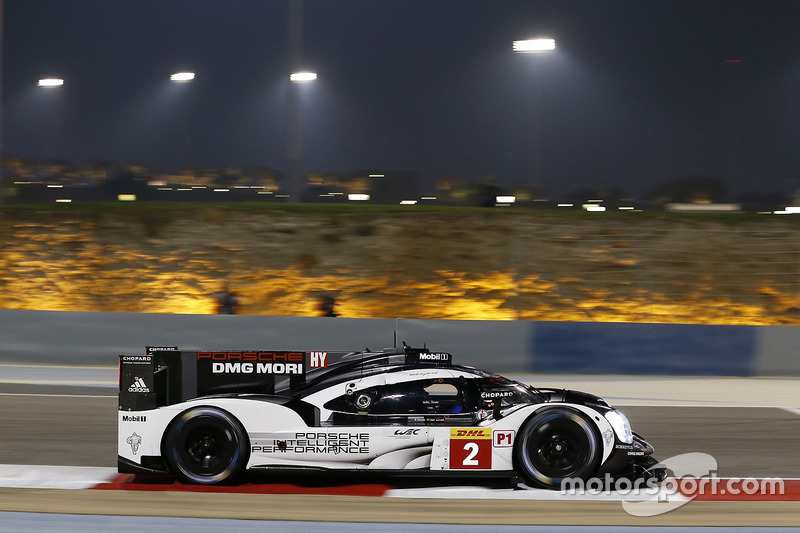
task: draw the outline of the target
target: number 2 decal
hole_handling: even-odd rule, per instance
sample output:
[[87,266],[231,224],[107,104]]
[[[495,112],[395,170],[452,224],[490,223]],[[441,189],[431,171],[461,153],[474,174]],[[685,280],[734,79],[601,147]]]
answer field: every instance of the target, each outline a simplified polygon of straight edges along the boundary
[[450,428],[450,451],[449,464],[451,469],[491,469],[492,455],[492,431],[487,428]]
[[463,447],[464,451],[468,451],[468,455],[463,459],[463,466],[466,467],[475,466],[475,467],[479,466],[479,460],[475,458],[479,454],[480,449],[479,445],[475,442],[467,442]]

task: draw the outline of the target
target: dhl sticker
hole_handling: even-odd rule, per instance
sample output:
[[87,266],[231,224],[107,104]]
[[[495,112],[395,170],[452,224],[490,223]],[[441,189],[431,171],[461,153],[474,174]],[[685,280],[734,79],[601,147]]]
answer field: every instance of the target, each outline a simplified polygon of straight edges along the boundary
[[450,439],[492,439],[492,434],[491,429],[487,428],[450,428]]

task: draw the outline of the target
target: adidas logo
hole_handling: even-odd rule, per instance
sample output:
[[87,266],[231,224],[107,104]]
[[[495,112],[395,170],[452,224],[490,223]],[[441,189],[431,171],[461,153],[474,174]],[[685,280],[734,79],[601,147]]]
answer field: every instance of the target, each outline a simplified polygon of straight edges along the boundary
[[134,383],[128,388],[128,392],[137,393],[149,393],[150,391],[146,385],[143,379],[139,377],[135,377]]

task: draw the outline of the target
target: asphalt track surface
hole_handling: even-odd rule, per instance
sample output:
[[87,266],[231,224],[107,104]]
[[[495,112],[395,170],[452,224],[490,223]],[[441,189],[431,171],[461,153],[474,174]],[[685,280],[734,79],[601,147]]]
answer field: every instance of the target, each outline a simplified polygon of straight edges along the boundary
[[[0,511],[108,515],[196,517],[212,519],[293,520],[372,523],[379,522],[402,523],[514,524],[668,526],[800,526],[800,502],[694,502],[660,516],[637,518],[624,513],[618,501],[535,501],[379,498],[320,494],[313,489],[340,484],[343,480],[323,477],[306,482],[309,494],[247,494],[90,490],[0,489]],[[689,452],[705,452],[717,458],[719,477],[767,477],[800,478],[800,462],[796,444],[800,441],[800,412],[795,404],[781,407],[764,404],[762,397],[752,396],[745,401],[705,407],[703,403],[686,406],[665,401],[665,405],[628,405],[623,408],[636,430],[655,446],[658,459]],[[116,422],[117,404],[115,389],[99,381],[88,386],[70,386],[55,378],[42,385],[22,379],[0,385],[0,464],[116,467]],[[415,488],[438,483],[430,480],[389,480],[377,478],[366,481]],[[286,483],[290,480],[266,478],[256,482]],[[32,515],[0,514],[9,520]],[[582,389],[595,390],[590,382]],[[473,479],[461,483],[476,484]]]

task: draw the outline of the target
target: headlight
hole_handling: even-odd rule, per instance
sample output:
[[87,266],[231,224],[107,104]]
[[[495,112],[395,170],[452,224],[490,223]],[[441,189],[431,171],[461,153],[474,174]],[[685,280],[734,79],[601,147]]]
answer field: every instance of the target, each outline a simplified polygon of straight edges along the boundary
[[615,432],[620,441],[627,444],[630,444],[634,441],[630,424],[626,416],[618,410],[611,410],[605,414],[605,417]]

